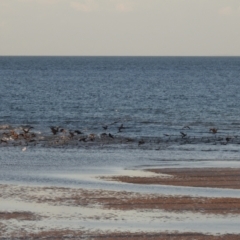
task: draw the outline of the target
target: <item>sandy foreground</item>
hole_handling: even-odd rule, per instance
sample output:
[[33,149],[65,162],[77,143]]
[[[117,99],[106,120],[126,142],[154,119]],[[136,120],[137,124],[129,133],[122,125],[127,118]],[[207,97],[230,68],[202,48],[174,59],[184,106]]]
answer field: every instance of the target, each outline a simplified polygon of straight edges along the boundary
[[[0,239],[160,239],[182,239],[186,240],[194,239],[198,240],[207,239],[240,239],[240,224],[240,198],[220,197],[216,198],[204,197],[195,197],[180,195],[174,195],[148,194],[122,191],[96,190],[75,188],[28,186],[0,184]],[[144,171],[154,172],[154,176],[121,176],[101,177],[109,181],[118,181],[130,184],[156,184],[182,186],[222,188],[239,189],[240,169],[223,168],[219,169],[212,168],[202,169],[188,169],[148,169]]]

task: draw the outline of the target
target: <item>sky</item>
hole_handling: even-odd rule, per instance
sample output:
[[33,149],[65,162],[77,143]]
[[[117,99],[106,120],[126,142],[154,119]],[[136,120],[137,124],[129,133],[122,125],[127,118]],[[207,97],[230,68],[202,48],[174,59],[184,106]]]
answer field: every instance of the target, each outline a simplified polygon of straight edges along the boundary
[[19,56],[25,55],[84,56],[240,56],[240,0],[0,0],[0,56],[10,55]]

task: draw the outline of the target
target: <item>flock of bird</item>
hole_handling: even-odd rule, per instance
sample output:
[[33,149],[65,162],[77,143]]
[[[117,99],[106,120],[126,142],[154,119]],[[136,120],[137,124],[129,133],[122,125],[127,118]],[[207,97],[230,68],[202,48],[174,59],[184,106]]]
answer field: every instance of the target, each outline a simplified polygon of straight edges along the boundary
[[[31,126],[22,126],[19,128],[15,128],[17,129],[10,128],[7,132],[5,128],[5,130],[2,134],[2,136],[0,140],[0,144],[6,144],[14,142],[15,144],[13,145],[28,145],[28,143],[35,143],[39,140],[48,140],[57,143],[65,143],[70,140],[79,136],[77,139],[80,142],[86,142],[90,141],[92,142],[96,139],[98,135],[93,133],[87,134],[79,130],[69,130],[59,126],[51,126],[49,127],[52,134],[52,138],[51,136],[41,136],[41,133],[32,132],[31,130],[35,128]],[[109,133],[108,134],[104,132],[104,133],[100,134],[100,138],[105,138],[114,139],[115,137],[113,134]],[[118,133],[122,132],[125,128],[122,123],[121,125],[117,127],[117,133]],[[105,131],[107,130],[109,125],[103,125],[102,127]],[[116,122],[109,124],[111,125],[116,123],[118,122]]]
[[30,126],[25,126],[27,127],[21,127],[22,131],[23,132],[18,133],[14,130],[10,130],[9,132],[3,132],[1,140],[1,143],[6,143],[10,140],[20,140],[24,139],[25,140],[29,140],[31,142],[35,140],[33,139],[37,136],[36,135],[35,133],[30,133],[30,130],[34,128]]
[[[41,142],[49,142],[51,146],[56,145],[54,146],[68,144],[72,140],[80,142],[92,142],[96,141],[99,143],[106,144],[106,143],[110,144],[113,143],[113,139],[117,143],[121,143],[136,142],[138,147],[144,144],[149,140],[145,138],[135,139],[127,137],[123,137],[122,135],[118,135],[118,133],[125,132],[126,127],[122,124],[116,127],[116,134],[109,133],[111,132],[106,133],[110,126],[115,124],[118,122],[114,122],[107,125],[106,124],[102,125],[103,133],[99,134],[95,134],[93,133],[87,134],[79,130],[69,130],[64,128],[60,126],[50,126],[50,131],[52,135],[42,136],[41,133],[32,132],[33,126],[21,126],[18,130],[14,129],[9,129],[9,131],[4,131],[0,140],[0,144],[6,145],[9,143],[13,143],[13,145],[24,145],[26,146],[32,143],[34,145],[35,145]],[[185,143],[190,143],[190,137],[186,131],[191,131],[191,127],[187,126],[184,126],[179,133],[179,136],[167,134],[162,134],[167,138],[166,142],[170,142],[171,138],[175,137],[175,141],[179,141],[179,139],[185,140]],[[218,139],[222,144],[226,144],[235,137],[227,136]],[[218,128],[210,128],[208,132],[216,136],[218,132]],[[159,139],[158,142],[159,143],[164,140]],[[26,149],[24,147],[24,152]]]

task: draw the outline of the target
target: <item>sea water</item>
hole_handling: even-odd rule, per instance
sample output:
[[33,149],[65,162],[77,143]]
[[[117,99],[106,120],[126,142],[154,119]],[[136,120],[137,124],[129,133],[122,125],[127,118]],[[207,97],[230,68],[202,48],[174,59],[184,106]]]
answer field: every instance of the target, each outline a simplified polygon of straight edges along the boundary
[[[127,127],[127,134],[133,136],[160,136],[164,133],[179,133],[179,129],[186,125],[190,126],[195,135],[214,127],[227,134],[239,134],[240,124],[239,120],[240,112],[240,58],[236,57],[0,57],[0,124],[28,124],[33,125],[37,128],[46,127],[50,125],[62,125],[69,128],[88,128],[94,131],[102,131],[102,125],[112,123],[116,121]],[[111,130],[114,134],[116,130],[113,126]]]
[[[45,135],[51,135],[50,126],[60,126],[65,129],[72,130],[80,130],[87,134],[93,133],[98,135],[104,132],[103,126],[108,125],[107,132],[117,137],[131,138],[136,142],[129,145],[118,143],[117,147],[107,146],[102,149],[101,143],[97,148],[93,148],[87,143],[79,147],[55,149],[51,147],[27,147],[25,152],[21,147],[10,147],[4,143],[0,144],[1,149],[0,158],[1,165],[0,174],[1,181],[48,183],[77,184],[81,183],[90,184],[89,180],[81,181],[66,178],[62,180],[60,176],[73,175],[77,173],[94,174],[104,174],[126,168],[142,168],[150,166],[163,167],[239,166],[240,140],[240,57],[234,57],[0,57],[0,119],[1,133],[5,132],[4,127],[9,125],[16,129],[20,126],[30,125],[34,127],[31,131]],[[209,128],[219,129],[216,134],[210,133]],[[145,144],[138,145],[139,139],[144,139]],[[124,127],[120,133],[118,128],[123,124]],[[181,132],[188,135],[182,137]]]

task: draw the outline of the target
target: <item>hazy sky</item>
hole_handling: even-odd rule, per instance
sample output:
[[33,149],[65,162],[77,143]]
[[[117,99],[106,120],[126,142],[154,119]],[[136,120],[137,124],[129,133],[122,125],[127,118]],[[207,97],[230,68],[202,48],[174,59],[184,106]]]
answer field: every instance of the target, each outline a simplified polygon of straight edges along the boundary
[[240,56],[240,0],[0,0],[0,55],[108,55],[132,55],[137,56],[142,55],[163,56],[196,55],[200,56],[205,55],[209,56],[224,55]]

